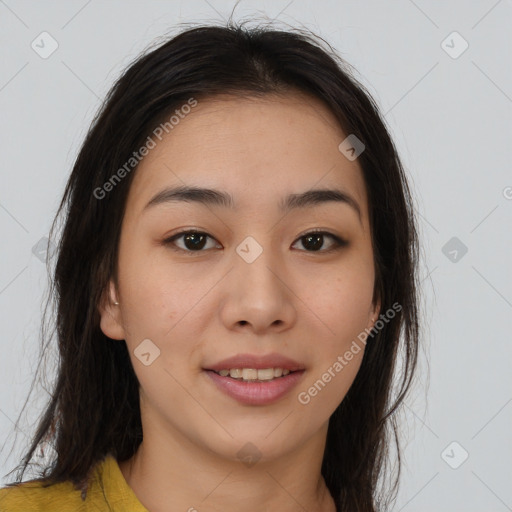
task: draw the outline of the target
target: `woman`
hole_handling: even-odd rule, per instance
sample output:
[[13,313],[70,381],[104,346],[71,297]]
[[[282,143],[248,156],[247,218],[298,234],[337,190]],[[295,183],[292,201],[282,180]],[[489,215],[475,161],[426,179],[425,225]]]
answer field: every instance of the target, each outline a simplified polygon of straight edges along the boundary
[[200,510],[365,511],[383,510],[395,495],[398,478],[386,471],[388,450],[397,433],[394,415],[410,385],[416,364],[418,347],[417,234],[410,193],[400,160],[372,97],[349,73],[346,64],[310,35],[237,25],[190,28],[134,62],[114,85],[87,136],[76,161],[59,210],[65,220],[54,277],[60,364],[53,394],[22,465],[24,471],[40,446],[52,446],[53,459],[36,481],[13,483],[0,491],[0,510],[126,510],[135,511]]

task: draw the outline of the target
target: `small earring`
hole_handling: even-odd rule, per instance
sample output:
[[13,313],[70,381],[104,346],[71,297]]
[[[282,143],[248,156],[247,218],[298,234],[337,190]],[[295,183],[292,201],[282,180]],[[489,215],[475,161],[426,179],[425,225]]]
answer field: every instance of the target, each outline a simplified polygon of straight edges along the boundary
[[115,301],[117,302],[114,302],[114,305],[119,305],[119,302]]

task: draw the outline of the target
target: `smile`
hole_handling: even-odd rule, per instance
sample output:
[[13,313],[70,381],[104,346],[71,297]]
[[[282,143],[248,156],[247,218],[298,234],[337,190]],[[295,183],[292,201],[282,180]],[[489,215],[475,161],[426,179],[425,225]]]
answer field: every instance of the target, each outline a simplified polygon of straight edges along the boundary
[[276,368],[257,369],[249,368],[234,368],[230,369],[224,369],[217,372],[221,377],[230,377],[234,379],[246,381],[270,381],[287,375],[290,373],[290,369]]
[[[214,385],[216,389],[241,404],[255,406],[260,406],[269,405],[277,402],[287,396],[298,384],[306,370],[299,370],[295,371],[283,370],[281,376],[261,379],[256,379],[252,378],[244,379],[243,375],[245,371],[248,377],[252,377],[257,373],[257,378],[262,370],[264,377],[270,376],[270,370],[279,372],[280,368],[258,370],[245,368],[241,369],[242,377],[232,377],[229,369],[229,375],[222,375],[218,372],[211,370],[205,370],[204,372],[209,379]],[[233,374],[237,375],[238,368]],[[227,373],[227,369],[222,373]]]

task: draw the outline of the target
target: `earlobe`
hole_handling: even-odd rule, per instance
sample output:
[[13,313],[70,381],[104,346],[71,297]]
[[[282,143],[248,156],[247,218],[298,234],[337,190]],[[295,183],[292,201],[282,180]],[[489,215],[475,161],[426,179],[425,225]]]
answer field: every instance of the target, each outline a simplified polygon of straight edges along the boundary
[[370,330],[372,329],[379,318],[380,311],[381,307],[381,303],[380,298],[373,306],[371,310],[370,309],[369,322],[368,329]]
[[100,315],[100,327],[102,331],[107,337],[118,340],[122,340],[125,339],[125,331],[123,326],[121,310],[119,306],[118,295],[112,280],[111,279],[102,296],[102,298],[98,307]]

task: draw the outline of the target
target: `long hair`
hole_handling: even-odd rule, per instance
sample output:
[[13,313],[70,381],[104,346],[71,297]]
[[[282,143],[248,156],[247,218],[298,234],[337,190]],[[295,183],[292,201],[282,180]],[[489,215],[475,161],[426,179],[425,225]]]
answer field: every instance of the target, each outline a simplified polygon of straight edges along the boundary
[[45,486],[68,480],[85,490],[92,468],[110,452],[121,462],[133,456],[142,440],[138,382],[124,341],[112,341],[101,332],[98,306],[110,278],[115,278],[120,232],[128,192],[136,167],[124,177],[104,199],[95,194],[144,143],[157,125],[192,97],[199,101],[219,95],[254,97],[302,92],[321,100],[333,112],[345,134],[354,134],[366,147],[358,157],[367,191],[375,268],[374,299],[381,299],[381,311],[387,311],[397,302],[401,307],[394,318],[369,337],[360,369],[349,391],[330,418],[321,473],[339,511],[376,512],[397,490],[400,470],[381,494],[379,480],[387,475],[390,448],[397,440],[396,412],[410,387],[417,363],[419,335],[418,318],[419,301],[417,275],[418,241],[412,197],[400,159],[373,97],[355,77],[348,63],[341,59],[324,40],[302,29],[285,31],[263,26],[251,28],[229,22],[224,26],[198,26],[182,31],[136,59],[113,86],[94,119],[76,159],[51,231],[55,228],[58,217],[64,215],[50,294],[55,304],[55,330],[58,343],[58,368],[49,400],[21,466],[17,484],[41,444],[53,446],[54,455],[37,480],[44,480]]

